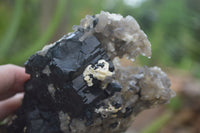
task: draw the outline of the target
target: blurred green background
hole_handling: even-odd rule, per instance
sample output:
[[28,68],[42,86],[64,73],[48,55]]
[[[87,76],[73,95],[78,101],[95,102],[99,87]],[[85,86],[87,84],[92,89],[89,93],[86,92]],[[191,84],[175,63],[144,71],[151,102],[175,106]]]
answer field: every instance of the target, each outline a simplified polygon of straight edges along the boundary
[[[38,50],[39,50],[46,44],[54,42],[69,32],[72,32],[72,25],[79,25],[80,19],[84,17],[88,14],[92,15],[98,13],[102,10],[122,14],[123,16],[130,15],[134,17],[137,20],[141,27],[147,35],[152,45],[152,56],[151,60],[145,57],[139,56],[139,62],[143,65],[155,66],[154,65],[166,68],[172,68],[176,70],[183,70],[190,74],[196,78],[200,78],[200,0],[82,0],[84,1],[76,0],[0,0],[0,65],[10,63],[23,66],[24,62],[33,54]],[[154,132],[163,125],[162,123],[169,120],[168,113],[164,113],[161,118],[148,128],[144,129],[143,133],[147,133]],[[168,107],[176,111],[180,109],[183,101],[180,97],[176,97]]]
[[200,42],[200,0],[85,0],[83,1],[77,0],[5,0],[0,0],[0,64],[11,63],[22,65],[28,58],[31,55],[41,48],[46,44],[56,41],[63,35],[69,32],[72,32],[72,25],[78,25],[81,19],[87,14],[95,14],[103,10],[111,12],[119,13],[125,16],[128,15],[132,15],[139,23],[144,31],[148,36],[149,39],[152,44],[152,52],[153,54],[151,60],[141,56],[139,58],[142,64],[151,65],[158,65],[162,67],[164,66],[182,69],[189,71],[195,76],[200,77]]
[[144,31],[148,36],[149,39],[152,44],[152,59],[150,60],[144,57],[139,57],[142,64],[164,66],[182,69],[189,71],[200,78],[200,42],[200,1],[198,0],[86,0],[82,1],[78,0],[6,0],[0,0],[0,64],[11,63],[22,65],[28,58],[31,55],[41,48],[46,44],[56,41],[63,35],[69,32],[72,32],[72,25],[78,25],[81,19],[87,14],[94,14],[98,13],[102,10],[119,13],[125,16],[130,15],[134,17],[139,23]]

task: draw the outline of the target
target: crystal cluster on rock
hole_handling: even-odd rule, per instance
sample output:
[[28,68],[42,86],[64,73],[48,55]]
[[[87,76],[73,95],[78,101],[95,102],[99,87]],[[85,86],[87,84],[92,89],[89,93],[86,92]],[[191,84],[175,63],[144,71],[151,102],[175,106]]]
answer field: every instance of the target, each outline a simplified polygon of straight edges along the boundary
[[25,84],[25,96],[21,107],[14,116],[13,120],[8,123],[8,132],[11,133],[120,133],[124,132],[131,123],[136,115],[141,111],[152,107],[156,105],[167,103],[175,94],[170,88],[170,82],[165,73],[158,67],[123,67],[120,63],[120,58],[126,56],[129,60],[134,61],[137,55],[141,54],[148,57],[151,57],[151,46],[145,34],[140,28],[138,24],[134,18],[130,16],[124,17],[118,14],[113,14],[102,12],[93,16],[87,16],[81,20],[81,25],[73,27],[74,32],[64,36],[58,41],[50,45],[45,46],[42,50],[31,56],[25,64],[26,70],[31,76],[30,80]]

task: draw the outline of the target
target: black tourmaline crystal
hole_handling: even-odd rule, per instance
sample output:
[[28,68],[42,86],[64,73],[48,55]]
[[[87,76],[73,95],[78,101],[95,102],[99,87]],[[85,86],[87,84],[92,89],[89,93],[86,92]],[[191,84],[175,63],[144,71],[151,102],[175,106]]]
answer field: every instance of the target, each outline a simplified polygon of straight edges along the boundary
[[119,133],[124,132],[133,120],[134,116],[143,110],[153,106],[166,103],[175,94],[170,89],[170,82],[167,78],[166,74],[157,67],[148,68],[146,67],[123,67],[120,63],[119,58],[125,56],[132,61],[140,54],[150,57],[151,53],[150,44],[146,36],[137,23],[132,17],[128,16],[124,18],[120,15],[103,12],[94,16],[87,16],[81,22],[80,26],[74,26],[74,32],[64,36],[58,41],[53,44],[46,46],[42,50],[31,56],[25,64],[26,72],[32,76],[25,84],[25,94],[22,105],[8,124],[8,133]]
[[[109,90],[105,90],[101,89],[101,81],[96,79],[94,85],[90,87],[88,87],[86,82],[84,81],[83,74],[84,69],[90,64],[94,65],[99,61],[97,60],[103,59],[109,63],[109,70],[112,71],[114,70],[113,64],[102,47],[99,41],[92,35],[83,41],[79,41],[80,37],[84,34],[78,31],[71,35],[63,37],[60,41],[55,43],[57,44],[49,49],[45,56],[38,54],[33,55],[25,64],[26,70],[27,73],[31,74],[31,79],[26,83],[25,96],[23,106],[17,113],[21,116],[13,122],[20,123],[20,125],[13,124],[13,128],[11,125],[11,131],[15,131],[15,133],[22,133],[26,129],[28,133],[61,133],[60,126],[59,117],[58,115],[60,111],[67,113],[72,118],[84,118],[88,119],[87,124],[92,123],[92,112],[94,112],[94,108],[97,103],[102,100],[109,97],[115,90],[115,85],[109,85]],[[110,93],[107,91],[112,90]]]

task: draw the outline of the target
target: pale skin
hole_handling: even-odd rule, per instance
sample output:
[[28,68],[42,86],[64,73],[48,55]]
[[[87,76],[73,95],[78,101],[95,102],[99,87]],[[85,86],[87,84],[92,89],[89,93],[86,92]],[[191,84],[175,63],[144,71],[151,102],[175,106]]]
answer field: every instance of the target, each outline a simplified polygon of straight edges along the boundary
[[22,67],[17,66],[13,65],[0,65],[0,121],[1,121],[18,109],[22,103],[22,100],[24,95],[23,90],[24,92],[24,84],[30,77],[29,75],[25,73],[25,69]]

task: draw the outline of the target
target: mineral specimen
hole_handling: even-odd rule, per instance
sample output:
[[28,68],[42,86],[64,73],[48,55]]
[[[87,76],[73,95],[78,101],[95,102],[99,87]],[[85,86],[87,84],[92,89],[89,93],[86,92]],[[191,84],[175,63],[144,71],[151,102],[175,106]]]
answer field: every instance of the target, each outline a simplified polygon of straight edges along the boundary
[[101,13],[93,16],[87,16],[81,20],[81,25],[73,27],[74,32],[64,36],[58,41],[50,45],[45,46],[42,50],[31,56],[25,64],[26,70],[31,76],[30,80],[25,84],[25,95],[21,108],[18,110],[13,119],[8,125],[8,132],[11,133],[120,133],[124,132],[131,123],[136,115],[141,111],[152,107],[156,105],[167,103],[175,94],[170,88],[170,82],[166,75],[160,68],[156,67],[146,68],[148,67],[123,67],[120,63],[120,57],[126,57],[133,62],[138,54],[149,57],[151,56],[151,46],[145,34],[140,28],[135,19],[130,16],[124,18],[120,15],[116,14],[112,14],[102,11]]

